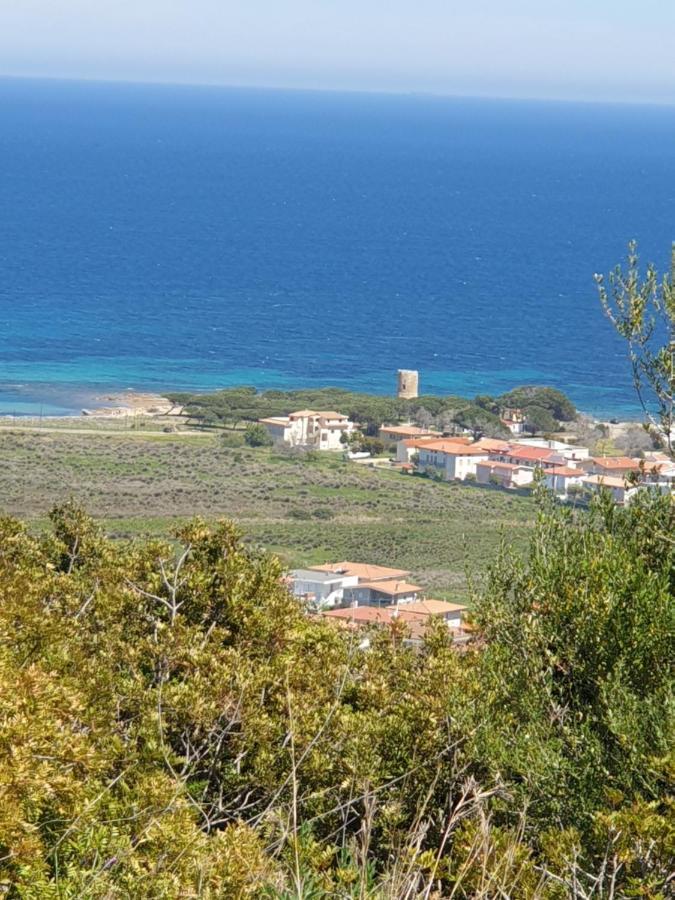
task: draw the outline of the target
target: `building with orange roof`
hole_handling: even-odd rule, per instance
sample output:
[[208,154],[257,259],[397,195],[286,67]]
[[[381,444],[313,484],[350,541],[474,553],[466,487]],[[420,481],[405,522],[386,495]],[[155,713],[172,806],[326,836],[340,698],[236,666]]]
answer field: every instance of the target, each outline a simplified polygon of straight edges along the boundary
[[518,442],[512,442],[504,448],[490,453],[490,460],[535,468],[553,467],[563,462],[562,458],[549,448],[526,445]]
[[329,450],[336,451],[345,449],[345,435],[349,435],[356,427],[346,415],[333,411],[300,410],[285,416],[278,416],[263,418],[258,420],[266,429],[274,442],[293,447],[301,447],[319,450]]
[[507,463],[489,460],[477,463],[476,472],[476,479],[479,484],[496,484],[502,487],[510,489],[526,486],[532,482],[534,477],[534,468],[530,466],[519,465],[514,463]]
[[367,582],[388,581],[395,579],[403,580],[411,574],[409,570],[402,570],[383,566],[347,561],[328,563],[309,567],[312,571],[324,572],[347,576],[355,576],[360,580]]
[[591,457],[581,463],[583,467],[589,475],[603,475],[615,477],[624,477],[632,473],[638,473],[646,466],[642,460],[633,458],[616,456],[618,457]]
[[494,453],[507,450],[510,445],[510,441],[483,437],[475,442],[474,446],[488,451]]
[[403,440],[429,438],[438,438],[442,436],[439,432],[429,429],[424,428],[411,424],[404,424],[402,425],[382,425],[379,430],[378,435],[381,440],[388,442],[397,442]]
[[[467,642],[471,636],[470,632],[463,627],[455,614],[453,618],[447,618],[447,609],[440,614],[421,610],[414,612],[407,608],[394,606],[386,608],[363,607],[359,606],[328,611],[323,614],[326,620],[341,626],[360,631],[366,631],[373,628],[391,629],[393,635],[396,624],[402,627],[398,632],[402,645],[417,649],[424,645],[431,620],[442,618],[447,622],[448,631],[452,634],[453,640],[461,644]],[[367,649],[371,641],[366,636],[359,645],[363,649]],[[454,604],[446,604],[450,607],[457,607],[457,612],[465,608]],[[444,601],[428,601],[438,605]]]
[[[295,593],[299,595],[310,588],[315,594],[317,590],[312,583],[312,573],[316,573],[316,583],[326,580],[332,590],[341,592],[339,605],[348,607],[352,605],[382,607],[394,603],[407,603],[418,599],[423,589],[419,586],[408,582],[410,571],[375,565],[343,561],[343,562],[323,564],[298,571],[299,576]],[[340,579],[340,585],[335,587],[335,579]]]
[[489,458],[489,451],[477,444],[467,444],[463,441],[448,438],[426,442],[418,450],[418,467],[422,470],[429,470],[437,472],[446,480],[464,480],[470,475],[476,476],[476,466],[478,462]]
[[394,610],[405,619],[435,617],[443,619],[450,627],[460,627],[463,614],[466,612],[466,606],[435,599],[424,599],[410,602],[401,606],[395,605],[389,606],[388,609]]
[[612,475],[604,475],[592,474],[582,478],[580,484],[589,491],[596,493],[600,492],[604,490],[609,492],[616,503],[621,505],[625,502],[628,491],[628,487],[626,483],[625,479]]
[[351,598],[360,605],[364,604],[381,607],[396,603],[406,604],[417,600],[423,589],[419,586],[401,579],[392,579],[387,581],[381,580],[370,582],[360,582],[349,591]]
[[429,437],[424,438],[410,439],[402,439],[396,443],[396,458],[397,462],[410,462],[418,453],[420,448],[424,447],[428,443],[435,438]]

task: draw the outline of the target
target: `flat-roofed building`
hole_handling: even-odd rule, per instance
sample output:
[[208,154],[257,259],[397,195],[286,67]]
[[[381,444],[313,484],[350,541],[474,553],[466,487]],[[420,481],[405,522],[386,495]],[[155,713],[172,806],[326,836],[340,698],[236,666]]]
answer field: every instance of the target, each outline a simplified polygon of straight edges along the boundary
[[358,582],[358,577],[354,575],[343,575],[309,569],[294,569],[290,574],[293,594],[297,597],[318,608],[339,606],[344,602],[344,589],[355,586]]
[[420,595],[423,589],[419,586],[398,578],[389,580],[380,580],[369,582],[360,582],[354,587],[349,589],[348,596],[359,605],[380,606],[385,606],[395,603],[407,603],[415,601]]

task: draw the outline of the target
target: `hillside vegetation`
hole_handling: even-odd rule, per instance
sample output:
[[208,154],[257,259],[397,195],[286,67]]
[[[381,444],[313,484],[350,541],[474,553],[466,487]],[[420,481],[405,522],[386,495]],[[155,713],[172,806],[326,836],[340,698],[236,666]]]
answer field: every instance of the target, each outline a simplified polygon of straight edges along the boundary
[[370,652],[359,651],[354,635],[306,615],[284,589],[277,559],[247,549],[233,525],[190,522],[169,542],[153,539],[112,542],[72,503],[54,509],[48,530],[36,537],[14,518],[0,519],[0,689],[4,711],[0,727],[0,881],[8,896],[24,898],[204,898],[665,897],[672,896],[673,816],[672,602],[675,585],[675,510],[670,500],[646,498],[625,510],[601,502],[583,516],[557,508],[542,495],[536,529],[525,560],[504,549],[489,569],[488,584],[474,598],[478,641],[466,652],[455,651],[442,624],[421,654],[403,648],[396,628],[375,638]]
[[522,551],[532,527],[534,508],[531,498],[461,485],[450,485],[348,463],[332,454],[300,456],[264,448],[225,447],[219,437],[141,434],[0,433],[0,447],[4,468],[0,486],[0,510],[27,519],[34,528],[43,527],[47,509],[72,497],[84,505],[112,537],[127,538],[136,535],[168,536],[194,514],[210,520],[226,516],[244,527],[248,542],[276,551],[287,565],[296,566],[347,558],[410,569],[419,583],[439,596],[466,600],[466,568],[478,576],[503,539]]

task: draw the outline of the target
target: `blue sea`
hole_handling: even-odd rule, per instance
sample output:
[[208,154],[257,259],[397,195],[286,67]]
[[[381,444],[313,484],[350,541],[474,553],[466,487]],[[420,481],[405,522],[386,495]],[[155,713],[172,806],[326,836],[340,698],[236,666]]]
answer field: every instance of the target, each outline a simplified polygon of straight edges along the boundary
[[241,384],[280,388],[332,385],[382,393],[394,392],[396,368],[418,368],[425,392],[496,393],[527,382],[562,387],[582,409],[609,416],[637,414],[624,349],[601,314],[592,275],[624,259],[627,241],[636,237],[645,257],[665,268],[675,233],[675,108],[453,99],[419,95],[400,96],[9,80],[0,81],[0,413],[75,413],[95,395],[130,386],[139,390],[208,389]]

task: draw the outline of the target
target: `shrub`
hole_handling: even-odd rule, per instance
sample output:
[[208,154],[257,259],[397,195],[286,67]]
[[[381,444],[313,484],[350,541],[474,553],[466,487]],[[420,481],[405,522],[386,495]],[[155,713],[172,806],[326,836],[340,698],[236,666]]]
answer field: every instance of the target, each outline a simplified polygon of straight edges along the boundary
[[264,425],[257,423],[252,423],[246,427],[244,435],[245,444],[251,447],[261,447],[272,446],[274,442]]

